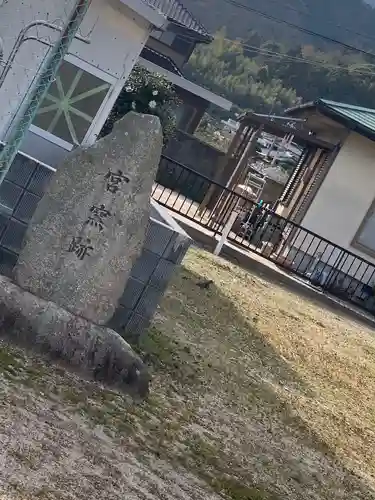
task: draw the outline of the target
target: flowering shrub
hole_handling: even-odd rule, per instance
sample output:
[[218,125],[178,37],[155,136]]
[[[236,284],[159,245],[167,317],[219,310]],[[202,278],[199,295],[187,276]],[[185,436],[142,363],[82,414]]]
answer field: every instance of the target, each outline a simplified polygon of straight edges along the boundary
[[164,136],[164,140],[168,139],[172,133],[175,127],[175,117],[172,109],[180,103],[177,97],[172,84],[160,74],[152,73],[137,64],[133,69],[110,114],[101,132],[100,136],[104,136],[111,132],[114,123],[131,110],[141,113],[157,115],[160,119],[162,124]]

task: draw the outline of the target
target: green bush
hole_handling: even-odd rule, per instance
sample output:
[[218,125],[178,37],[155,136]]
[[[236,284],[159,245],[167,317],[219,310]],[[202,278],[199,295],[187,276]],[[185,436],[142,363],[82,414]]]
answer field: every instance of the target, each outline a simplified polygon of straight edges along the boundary
[[172,84],[164,77],[157,73],[152,73],[137,64],[133,69],[112,110],[99,136],[103,137],[111,132],[114,124],[117,121],[130,111],[135,111],[140,113],[156,115],[160,118],[162,124],[164,137],[165,142],[171,135],[175,127],[175,116],[173,111],[179,102]]

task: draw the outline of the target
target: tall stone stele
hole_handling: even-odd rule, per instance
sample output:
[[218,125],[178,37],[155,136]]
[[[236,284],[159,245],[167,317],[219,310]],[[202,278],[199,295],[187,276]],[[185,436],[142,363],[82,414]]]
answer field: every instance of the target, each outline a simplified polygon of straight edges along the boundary
[[77,149],[59,167],[46,193],[38,206],[26,235],[24,246],[15,269],[15,279],[21,287],[42,298],[54,302],[72,313],[98,324],[105,324],[112,316],[134,263],[140,254],[143,244],[149,216],[151,191],[161,155],[162,143],[162,132],[159,119],[155,116],[138,114],[131,112],[116,124],[112,133],[87,149]]

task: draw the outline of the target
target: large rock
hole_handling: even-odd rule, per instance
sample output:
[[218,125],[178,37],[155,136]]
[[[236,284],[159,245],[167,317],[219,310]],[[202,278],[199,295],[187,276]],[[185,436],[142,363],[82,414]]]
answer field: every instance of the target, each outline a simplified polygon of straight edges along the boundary
[[15,279],[20,286],[38,296],[53,302],[75,314],[99,324],[105,324],[112,316],[125,285],[132,266],[140,254],[145,236],[150,207],[150,196],[162,148],[162,132],[159,119],[153,116],[130,113],[115,125],[113,132],[88,149],[78,149],[60,165],[47,191],[36,210],[25,239],[25,245],[15,269]]
[[115,385],[135,396],[143,397],[147,396],[150,378],[147,369],[129,345],[115,331],[96,325],[61,308],[54,303],[46,301],[22,289],[0,274],[0,333],[16,343],[28,346],[48,354],[52,357],[66,362],[77,371],[83,374],[92,376],[96,379]]

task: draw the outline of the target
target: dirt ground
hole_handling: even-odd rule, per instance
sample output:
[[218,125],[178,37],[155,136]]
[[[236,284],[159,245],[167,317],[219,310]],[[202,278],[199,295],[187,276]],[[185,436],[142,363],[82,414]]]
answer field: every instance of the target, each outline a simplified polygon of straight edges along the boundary
[[[73,375],[43,359],[2,343],[0,347],[0,489],[4,494],[2,499],[91,499],[162,500],[183,499],[282,500],[286,499],[353,500],[375,499],[375,403],[375,340],[373,331],[323,308],[203,251],[194,249],[190,251],[179,274],[174,279],[140,348],[153,373],[152,391],[148,400],[138,405],[124,395]],[[207,290],[196,285],[203,278],[214,281]]]

